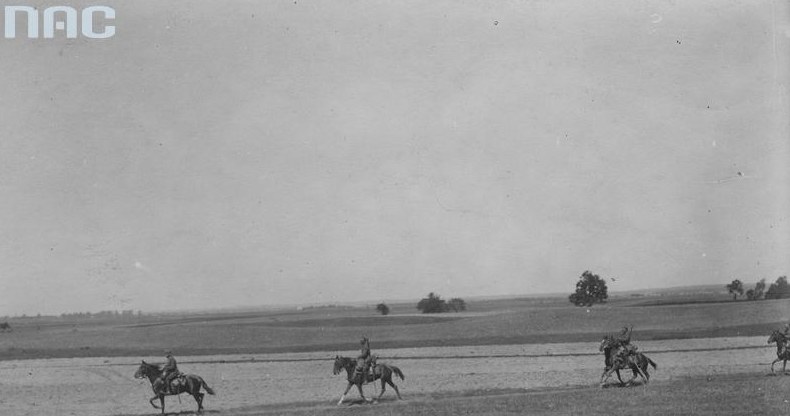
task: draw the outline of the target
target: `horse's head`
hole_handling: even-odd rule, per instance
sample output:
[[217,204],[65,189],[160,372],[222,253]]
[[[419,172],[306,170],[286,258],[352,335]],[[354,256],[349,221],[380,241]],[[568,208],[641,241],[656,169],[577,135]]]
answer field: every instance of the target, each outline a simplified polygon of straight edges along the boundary
[[781,343],[785,341],[785,337],[784,336],[780,331],[776,330],[774,330],[769,337],[767,343],[769,344],[774,342]]
[[336,375],[340,373],[340,371],[344,369],[343,360],[339,355],[336,355],[334,362],[333,371],[333,375]]
[[141,364],[138,368],[134,375],[134,378],[145,378],[152,374],[157,375],[155,374],[159,369],[157,365],[149,364],[142,360]]

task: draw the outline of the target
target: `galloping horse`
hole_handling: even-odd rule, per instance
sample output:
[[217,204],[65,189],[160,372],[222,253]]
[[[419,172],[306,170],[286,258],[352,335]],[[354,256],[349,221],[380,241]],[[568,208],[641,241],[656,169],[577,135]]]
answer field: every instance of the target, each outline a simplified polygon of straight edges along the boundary
[[368,401],[365,397],[362,388],[363,384],[371,383],[380,378],[381,380],[381,392],[378,397],[379,398],[384,394],[387,384],[393,387],[397,395],[398,399],[401,399],[398,388],[392,381],[392,375],[393,373],[399,376],[401,380],[405,380],[405,376],[399,368],[394,366],[382,363],[373,365],[373,377],[365,379],[365,374],[355,374],[356,360],[348,357],[336,356],[334,363],[333,374],[337,375],[344,369],[346,370],[348,384],[337,405],[342,404],[346,395],[352,386],[356,385],[363,400]]
[[[604,375],[607,370],[613,367],[613,363],[617,348],[617,345],[612,335],[605,335],[601,342],[599,346],[599,351],[604,353],[605,358]],[[620,368],[615,368],[616,375],[621,385],[624,383],[621,377]]]
[[774,330],[768,339],[768,344],[776,342],[777,352],[777,359],[774,360],[771,365],[771,371],[774,375],[774,364],[782,360],[783,364],[783,368],[782,372],[785,373],[785,370],[787,362],[790,358],[790,349],[785,348],[787,340],[786,336],[781,332],[777,330]]
[[605,386],[605,381],[610,377],[612,373],[616,372],[621,384],[624,384],[620,377],[619,370],[631,369],[633,373],[633,377],[626,383],[631,385],[638,375],[642,378],[646,385],[649,381],[650,376],[648,370],[648,365],[652,365],[655,370],[658,365],[641,352],[625,356],[619,353],[620,348],[612,335],[605,335],[600,345],[599,350],[604,352],[606,356],[605,361],[606,366],[601,378],[600,386]]
[[187,393],[193,396],[198,405],[198,413],[203,410],[202,402],[205,395],[199,391],[203,387],[208,394],[214,395],[215,393],[205,382],[200,376],[189,374],[182,375],[184,382],[176,384],[171,383],[170,392],[166,394],[161,391],[164,386],[157,386],[162,383],[155,383],[162,376],[162,368],[158,365],[150,364],[143,361],[134,375],[134,378],[148,378],[154,392],[155,396],[149,401],[154,408],[160,408],[153,401],[158,398],[160,401],[162,413],[164,415],[165,406],[164,397],[167,395],[178,395],[182,393]]

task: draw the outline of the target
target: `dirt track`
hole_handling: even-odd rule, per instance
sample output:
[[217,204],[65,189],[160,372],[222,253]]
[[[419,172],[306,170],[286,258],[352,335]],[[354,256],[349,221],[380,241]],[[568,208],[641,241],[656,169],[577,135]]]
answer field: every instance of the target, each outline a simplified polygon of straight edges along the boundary
[[[398,349],[373,351],[382,356],[381,360],[400,367],[406,375],[406,381],[395,380],[405,400],[414,394],[493,389],[529,389],[572,386],[596,386],[602,370],[602,354],[598,353],[597,343],[553,344]],[[153,414],[158,412],[147,403],[152,394],[147,380],[134,380],[132,376],[141,360],[162,361],[157,357],[133,357],[4,361],[0,363],[2,382],[0,402],[4,415],[80,415]],[[336,402],[345,386],[344,376],[332,376],[332,359],[335,354],[352,355],[353,351],[320,353],[179,357],[182,371],[201,375],[217,392],[217,396],[206,396],[205,405],[207,410],[233,414],[231,409],[272,404]],[[766,344],[765,336],[661,341],[639,343],[640,349],[658,363],[658,370],[652,372],[653,380],[669,380],[675,377],[770,371],[768,366],[775,356],[775,350]],[[175,396],[167,398],[167,409],[172,412],[191,411],[197,408],[192,397],[181,395],[181,404]],[[374,395],[374,386],[365,386],[366,395]],[[358,393],[353,389],[349,397],[358,399]],[[395,394],[388,390],[385,396]]]

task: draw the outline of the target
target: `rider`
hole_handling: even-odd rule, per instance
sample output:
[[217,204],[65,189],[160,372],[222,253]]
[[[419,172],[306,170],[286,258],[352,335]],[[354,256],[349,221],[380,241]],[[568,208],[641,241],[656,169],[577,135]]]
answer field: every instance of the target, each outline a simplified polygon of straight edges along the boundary
[[168,394],[170,390],[170,384],[172,380],[180,374],[179,369],[178,371],[177,363],[170,350],[165,351],[166,357],[167,362],[163,366],[161,379],[164,384],[163,391]]
[[621,348],[621,354],[626,355],[632,355],[636,353],[637,347],[631,343],[632,328],[623,327],[620,333],[616,338],[616,342]]
[[361,348],[360,353],[357,358],[357,365],[355,371],[356,375],[364,375],[363,380],[367,380],[371,363],[373,359],[370,348],[369,340],[367,337],[363,337],[360,341]]
[[790,323],[786,323],[781,332],[785,339],[783,346],[783,350],[782,353],[788,349],[788,343],[790,343]]

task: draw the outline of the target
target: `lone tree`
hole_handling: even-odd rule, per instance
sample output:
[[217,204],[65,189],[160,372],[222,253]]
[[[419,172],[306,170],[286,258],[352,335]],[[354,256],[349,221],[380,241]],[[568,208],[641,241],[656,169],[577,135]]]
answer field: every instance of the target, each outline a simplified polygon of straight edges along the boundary
[[386,304],[382,303],[381,303],[376,306],[376,310],[383,315],[388,315],[390,311],[390,309]]
[[608,291],[606,283],[603,279],[589,271],[584,271],[576,285],[576,291],[572,294],[569,297],[570,302],[577,306],[591,306],[595,303],[604,303],[608,297]]
[[466,309],[466,304],[464,300],[460,298],[453,298],[449,300],[448,305],[449,309],[453,310],[455,312],[465,311]]
[[726,287],[729,293],[733,295],[733,300],[737,300],[737,295],[743,295],[744,291],[743,284],[740,280],[736,279],[726,286]]
[[448,311],[448,306],[445,300],[441,299],[441,297],[434,292],[429,293],[427,298],[424,298],[418,302],[417,309],[424,313],[439,313]]

